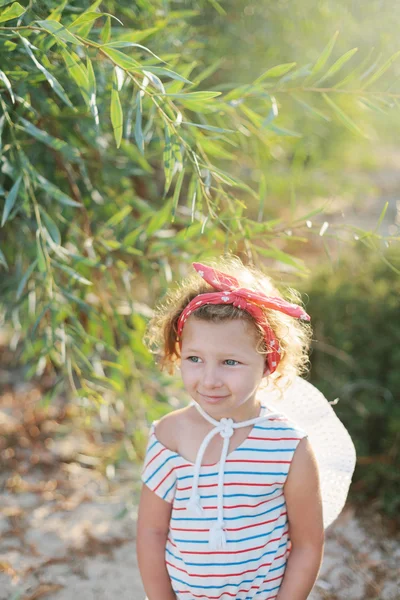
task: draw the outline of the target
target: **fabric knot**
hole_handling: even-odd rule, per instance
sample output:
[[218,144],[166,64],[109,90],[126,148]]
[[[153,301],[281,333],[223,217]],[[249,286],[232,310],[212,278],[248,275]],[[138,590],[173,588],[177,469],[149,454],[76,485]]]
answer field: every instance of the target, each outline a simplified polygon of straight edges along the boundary
[[234,432],[233,424],[234,422],[232,419],[228,418],[223,418],[220,420],[219,431],[220,434],[223,439],[227,439],[231,438]]

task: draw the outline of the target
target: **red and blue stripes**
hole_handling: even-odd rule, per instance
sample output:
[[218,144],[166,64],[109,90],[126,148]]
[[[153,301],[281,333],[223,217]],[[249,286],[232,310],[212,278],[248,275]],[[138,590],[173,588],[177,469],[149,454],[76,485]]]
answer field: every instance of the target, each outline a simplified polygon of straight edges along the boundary
[[166,564],[177,600],[274,600],[278,594],[291,546],[284,493],[284,486],[293,456],[299,442],[306,434],[283,416],[269,419],[254,426],[245,441],[227,456],[224,484],[224,517],[227,546],[225,550],[214,551],[209,549],[209,530],[217,515],[217,497],[218,465],[202,465],[199,480],[199,487],[203,516],[196,517],[186,511],[186,507],[190,494],[194,465],[179,454],[167,448],[157,439],[153,423],[142,478],[144,483],[155,493],[172,504],[169,535],[166,547]]

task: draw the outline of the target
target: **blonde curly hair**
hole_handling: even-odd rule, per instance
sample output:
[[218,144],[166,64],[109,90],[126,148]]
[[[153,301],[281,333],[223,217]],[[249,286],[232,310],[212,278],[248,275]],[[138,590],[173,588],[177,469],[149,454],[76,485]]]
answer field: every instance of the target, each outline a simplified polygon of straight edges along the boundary
[[[158,356],[161,368],[172,374],[175,366],[180,359],[180,349],[178,340],[177,325],[179,317],[186,306],[198,295],[216,291],[197,274],[193,273],[168,292],[164,301],[157,306],[153,317],[150,321],[145,337],[145,341],[150,351]],[[279,388],[288,386],[295,376],[303,374],[308,370],[309,363],[308,354],[312,333],[311,326],[307,323],[275,310],[262,307],[265,318],[280,343],[281,351],[281,359],[275,372],[269,376]],[[269,296],[284,298],[271,278],[251,266],[245,266],[236,256],[227,256],[211,261],[207,260],[207,265],[234,277],[238,280],[240,286],[255,292],[261,292]],[[261,325],[246,311],[237,308],[229,304],[214,305],[206,304],[195,310],[192,314],[197,319],[214,322],[220,322],[238,319],[246,321],[256,334],[256,350],[261,354],[268,354],[269,350],[266,346],[264,332]],[[300,293],[289,287],[285,292],[285,300],[302,305]]]

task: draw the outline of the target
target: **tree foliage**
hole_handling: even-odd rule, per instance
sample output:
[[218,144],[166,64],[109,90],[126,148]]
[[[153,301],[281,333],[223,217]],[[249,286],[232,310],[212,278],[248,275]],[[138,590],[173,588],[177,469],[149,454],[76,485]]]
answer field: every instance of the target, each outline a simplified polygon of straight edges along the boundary
[[[63,385],[64,373],[78,397],[102,400],[107,387],[121,395],[132,389],[145,403],[151,392],[145,377],[151,374],[151,358],[141,342],[151,301],[172,281],[175,268],[193,259],[232,250],[256,262],[266,261],[305,276],[309,272],[303,261],[293,256],[293,245],[339,233],[314,220],[323,210],[297,206],[294,187],[287,217],[282,219],[278,204],[268,199],[269,177],[287,178],[282,167],[289,165],[295,182],[296,167],[308,159],[302,141],[304,119],[310,117],[322,125],[325,137],[337,125],[352,136],[369,135],[358,116],[360,104],[384,113],[397,103],[399,94],[379,87],[398,53],[377,64],[368,55],[355,65],[356,48],[334,58],[336,32],[313,62],[299,65],[292,60],[266,66],[253,80],[236,84],[217,80],[223,57],[201,62],[206,44],[190,34],[204,30],[203,16],[211,10],[223,20],[230,9],[215,0],[181,4],[143,1],[135,4],[123,1],[68,2],[11,2],[0,0],[0,80],[1,224],[0,257],[2,276],[0,287],[5,321],[13,325],[12,345],[32,376],[50,370]],[[367,241],[380,252],[380,237],[376,231]],[[287,126],[284,119],[294,113],[297,129]],[[163,396],[161,379],[157,392]]]

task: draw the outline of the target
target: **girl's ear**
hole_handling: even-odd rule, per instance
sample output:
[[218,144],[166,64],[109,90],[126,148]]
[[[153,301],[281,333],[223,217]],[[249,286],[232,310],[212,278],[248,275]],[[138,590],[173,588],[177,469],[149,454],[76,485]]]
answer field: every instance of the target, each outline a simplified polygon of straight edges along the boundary
[[264,371],[263,374],[263,378],[266,378],[269,374],[269,368],[270,367],[266,366]]

